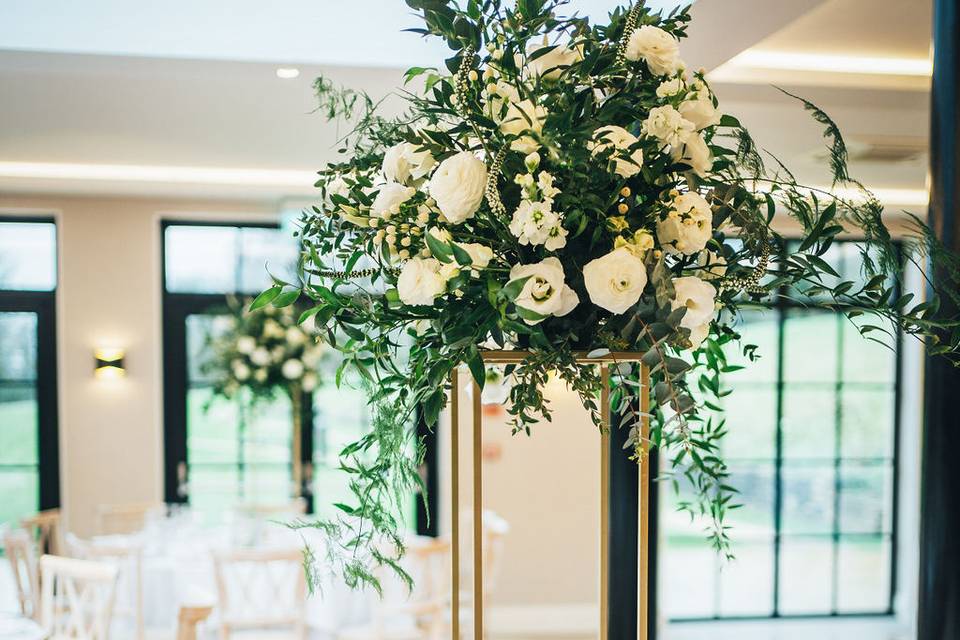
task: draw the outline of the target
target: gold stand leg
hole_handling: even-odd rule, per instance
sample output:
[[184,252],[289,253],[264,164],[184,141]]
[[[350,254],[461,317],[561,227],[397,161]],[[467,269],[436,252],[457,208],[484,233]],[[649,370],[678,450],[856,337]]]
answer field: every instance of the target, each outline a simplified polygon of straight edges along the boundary
[[460,640],[460,541],[459,520],[460,516],[459,495],[459,381],[458,369],[454,368],[450,373],[451,393],[451,421],[450,436],[451,448],[450,452],[451,458],[451,574],[451,634],[453,640]]
[[[643,454],[640,466],[639,493],[639,546],[638,555],[640,564],[638,570],[638,640],[647,640],[649,623],[649,568],[650,564],[649,551],[649,529],[650,515],[649,511],[650,461],[650,421],[648,416],[644,415],[641,420],[641,447]],[[646,367],[641,367],[640,411],[644,414],[649,413],[649,373]]]
[[600,640],[608,640],[609,613],[608,572],[610,559],[609,538],[610,504],[610,439],[611,417],[610,394],[610,372],[608,364],[600,364],[601,382],[601,414],[602,424],[600,437],[601,441],[600,452],[600,572],[599,598]]
[[480,640],[484,639],[483,624],[484,581],[483,570],[483,516],[482,493],[482,419],[481,390],[478,384],[473,379],[473,471],[474,475],[473,484],[473,534],[474,556],[474,585],[473,589],[474,623],[474,640]]
[[293,497],[298,498],[302,496],[303,490],[302,434],[303,430],[302,417],[303,417],[302,394],[299,385],[295,385],[290,391],[292,418],[291,450],[292,464],[292,471]]

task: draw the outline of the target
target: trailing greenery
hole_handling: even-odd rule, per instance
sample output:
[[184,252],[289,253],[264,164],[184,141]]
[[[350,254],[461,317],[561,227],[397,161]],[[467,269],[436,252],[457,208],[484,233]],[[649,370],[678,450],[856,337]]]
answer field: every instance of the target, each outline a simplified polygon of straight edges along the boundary
[[[867,338],[881,340],[898,328],[930,343],[933,351],[956,359],[960,337],[956,318],[940,315],[937,293],[921,303],[898,293],[903,267],[883,218],[883,205],[849,175],[846,148],[837,125],[813,103],[801,103],[824,128],[834,186],[859,191],[858,198],[842,198],[804,186],[778,159],[762,151],[735,117],[722,113],[704,75],[686,70],[677,48],[691,17],[685,9],[661,16],[640,3],[614,10],[601,25],[572,14],[561,0],[406,0],[425,25],[413,32],[445,40],[453,52],[441,69],[418,67],[406,72],[405,113],[392,119],[379,114],[375,100],[320,79],[316,86],[322,114],[354,125],[342,140],[342,158],[320,170],[318,184],[321,201],[301,218],[302,272],[298,283],[277,282],[255,304],[306,299],[311,306],[301,317],[323,328],[324,340],[344,354],[341,374],[352,370],[367,383],[375,415],[371,431],[343,450],[341,468],[351,479],[352,503],[336,505],[342,515],[324,522],[298,523],[327,533],[327,561],[353,586],[378,585],[383,568],[404,576],[401,507],[412,490],[422,489],[417,471],[422,453],[411,419],[418,411],[432,427],[447,403],[450,372],[464,365],[482,388],[486,377],[482,351],[513,348],[530,354],[521,364],[506,368],[513,385],[506,405],[515,431],[535,435],[536,422],[552,418],[542,387],[552,370],[574,390],[599,427],[601,376],[577,356],[633,351],[649,370],[650,388],[640,387],[638,364],[617,364],[611,395],[630,437],[626,453],[645,465],[644,444],[660,449],[671,462],[675,483],[684,477],[696,495],[680,507],[709,520],[707,535],[719,553],[731,553],[724,516],[736,504],[718,445],[728,427],[719,416],[731,349],[740,349],[752,361],[756,350],[737,330],[741,310],[770,307],[787,292],[807,305],[841,310]],[[863,236],[864,279],[844,282],[829,261],[829,248],[840,233]],[[957,281],[958,264],[918,219],[912,260],[938,260]],[[798,243],[789,243],[771,226],[776,215],[790,215],[802,229]],[[652,421],[650,442],[641,442],[641,420]],[[641,394],[651,397],[650,414],[639,411]],[[315,558],[308,553],[309,575],[317,579]]]

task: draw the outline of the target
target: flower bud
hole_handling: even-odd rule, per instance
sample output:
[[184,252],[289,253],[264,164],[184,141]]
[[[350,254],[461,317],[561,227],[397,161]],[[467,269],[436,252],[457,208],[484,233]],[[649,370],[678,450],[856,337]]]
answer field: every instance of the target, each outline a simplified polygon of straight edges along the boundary
[[618,212],[621,214],[626,214],[629,210],[629,206],[625,203],[620,203],[618,206]]
[[540,164],[541,158],[538,152],[534,151],[526,156],[524,162],[527,169],[531,173],[535,171]]

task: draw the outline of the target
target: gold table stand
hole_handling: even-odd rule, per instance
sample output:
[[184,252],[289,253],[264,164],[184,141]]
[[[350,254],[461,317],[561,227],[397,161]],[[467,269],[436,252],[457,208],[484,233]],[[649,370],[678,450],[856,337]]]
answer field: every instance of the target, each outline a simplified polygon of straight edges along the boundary
[[[595,364],[600,366],[602,386],[601,396],[600,523],[599,640],[609,640],[609,587],[608,578],[610,566],[610,453],[611,441],[610,366],[622,363],[639,363],[642,354],[631,352],[613,352],[592,358],[585,353],[576,354],[578,364]],[[639,467],[638,531],[637,640],[647,640],[648,630],[649,562],[649,485],[650,481],[649,448],[649,370],[641,364],[641,387],[640,400],[642,451],[643,455]],[[481,389],[472,377],[472,408],[473,578],[473,623],[475,640],[484,640],[483,607],[484,591],[483,587],[482,448],[482,422]],[[459,371],[455,368],[451,373],[451,558],[451,628],[453,640],[460,640],[460,486]],[[531,354],[521,351],[483,351],[482,356],[486,365],[518,364]]]

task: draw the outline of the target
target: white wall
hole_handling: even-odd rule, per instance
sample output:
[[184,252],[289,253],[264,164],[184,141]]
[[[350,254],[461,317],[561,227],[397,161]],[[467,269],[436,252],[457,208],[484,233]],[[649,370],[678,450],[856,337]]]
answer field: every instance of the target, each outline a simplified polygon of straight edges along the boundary
[[[90,198],[44,198],[0,196],[0,212],[56,216],[59,246],[59,276],[57,292],[59,417],[60,439],[61,497],[69,529],[80,535],[94,534],[96,506],[100,504],[158,501],[163,499],[162,362],[160,244],[160,218],[201,218],[238,219],[271,217],[275,207],[247,203]],[[93,379],[93,351],[96,346],[119,346],[126,350],[127,378],[111,381]]]

